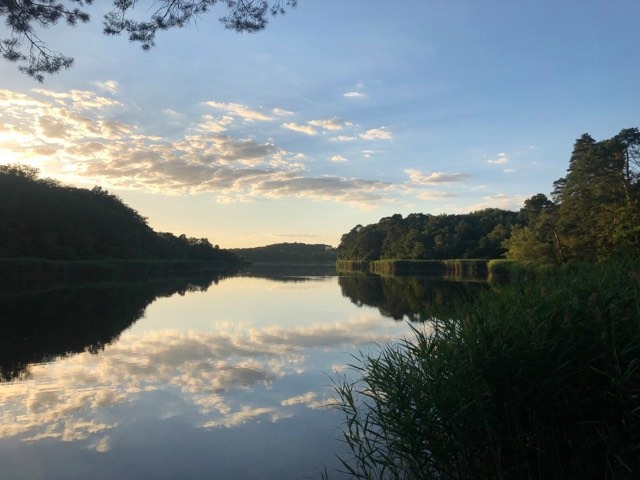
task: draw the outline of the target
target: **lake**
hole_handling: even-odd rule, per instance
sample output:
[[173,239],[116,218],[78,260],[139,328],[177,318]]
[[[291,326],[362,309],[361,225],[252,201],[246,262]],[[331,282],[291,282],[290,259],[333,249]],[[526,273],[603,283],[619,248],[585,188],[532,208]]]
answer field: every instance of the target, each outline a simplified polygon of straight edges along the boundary
[[[375,350],[378,344],[410,336],[410,321],[418,323],[433,313],[476,294],[482,284],[437,281],[432,279],[402,277],[336,276],[332,269],[292,269],[286,270],[262,269],[227,277],[188,279],[5,293],[0,294],[0,479],[287,479],[320,478],[323,467],[331,471],[340,467],[335,455],[345,449],[339,440],[343,415],[331,408],[333,379],[350,373],[347,365],[354,362],[352,355]],[[334,472],[330,478],[343,478]]]

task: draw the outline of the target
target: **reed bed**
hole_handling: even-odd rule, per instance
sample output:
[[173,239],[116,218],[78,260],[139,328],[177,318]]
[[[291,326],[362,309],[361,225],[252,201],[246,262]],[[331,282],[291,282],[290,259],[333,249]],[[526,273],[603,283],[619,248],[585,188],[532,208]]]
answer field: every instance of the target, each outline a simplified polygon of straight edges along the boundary
[[336,270],[343,273],[350,272],[362,272],[367,273],[370,269],[370,261],[343,260],[336,260]]
[[336,269],[340,272],[368,272],[383,275],[414,275],[441,276],[461,278],[486,278],[488,273],[487,265],[489,260],[483,259],[460,259],[438,260],[414,260],[392,259],[383,259],[385,260],[365,261],[360,261],[338,260],[336,263]]
[[534,275],[526,281],[503,284],[481,294],[477,301],[460,309],[453,317],[435,318],[414,331],[414,337],[382,347],[380,355],[360,355],[353,366],[357,380],[338,379],[335,386],[338,408],[345,413],[344,439],[351,455],[341,458],[345,472],[355,479],[640,479],[640,261],[626,259],[595,266],[579,265]]

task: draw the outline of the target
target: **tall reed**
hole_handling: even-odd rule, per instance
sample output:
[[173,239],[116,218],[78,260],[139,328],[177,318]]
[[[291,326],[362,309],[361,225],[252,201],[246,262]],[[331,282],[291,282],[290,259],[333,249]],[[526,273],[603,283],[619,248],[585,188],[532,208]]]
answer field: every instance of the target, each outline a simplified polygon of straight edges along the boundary
[[580,265],[501,286],[481,294],[477,301],[463,308],[452,318],[435,318],[420,329],[414,328],[414,338],[384,346],[378,356],[361,355],[353,366],[357,375],[356,382],[341,378],[335,386],[339,408],[345,413],[344,439],[352,455],[342,459],[345,472],[356,479],[633,479],[640,477],[640,260],[620,260],[603,265],[591,266]]

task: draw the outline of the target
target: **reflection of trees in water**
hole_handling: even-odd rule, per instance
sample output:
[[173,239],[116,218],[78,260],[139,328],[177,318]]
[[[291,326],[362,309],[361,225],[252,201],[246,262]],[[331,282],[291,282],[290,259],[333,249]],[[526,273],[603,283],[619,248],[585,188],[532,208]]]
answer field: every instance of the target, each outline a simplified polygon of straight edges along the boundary
[[335,265],[326,266],[286,265],[253,265],[242,272],[239,276],[244,276],[260,278],[264,278],[275,281],[282,282],[298,282],[317,281],[320,277],[335,276],[336,272]]
[[57,357],[88,351],[95,354],[118,338],[120,333],[142,317],[148,305],[158,298],[171,296],[175,293],[184,294],[191,291],[204,291],[221,279],[218,275],[205,277],[168,279],[144,283],[122,283],[105,286],[92,285],[80,288],[64,288],[47,291],[6,295],[0,295],[0,382],[29,378],[29,364],[50,361]]
[[473,300],[487,285],[477,282],[447,281],[442,279],[422,277],[383,277],[372,275],[356,275],[352,276],[339,276],[339,282],[343,295],[359,306],[365,305],[378,308],[381,314],[396,320],[401,320],[406,316],[412,321],[423,321],[435,316],[451,316],[459,304]]

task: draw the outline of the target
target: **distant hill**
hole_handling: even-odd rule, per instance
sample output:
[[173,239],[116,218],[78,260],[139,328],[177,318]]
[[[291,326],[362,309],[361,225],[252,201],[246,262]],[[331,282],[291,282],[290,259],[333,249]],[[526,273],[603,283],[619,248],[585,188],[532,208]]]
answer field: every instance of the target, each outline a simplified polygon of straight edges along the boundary
[[205,238],[196,238],[156,232],[148,225],[146,219],[116,196],[97,186],[91,190],[63,185],[53,179],[38,179],[38,169],[22,165],[0,165],[0,258],[12,258],[23,257],[62,260],[133,259],[196,260],[210,262],[239,263],[239,258],[231,252],[214,246]]
[[279,243],[260,247],[248,248],[232,249],[230,250],[247,261],[254,263],[313,265],[335,264],[337,257],[337,250],[330,245],[320,244],[290,243]]

